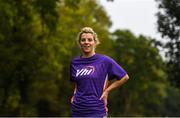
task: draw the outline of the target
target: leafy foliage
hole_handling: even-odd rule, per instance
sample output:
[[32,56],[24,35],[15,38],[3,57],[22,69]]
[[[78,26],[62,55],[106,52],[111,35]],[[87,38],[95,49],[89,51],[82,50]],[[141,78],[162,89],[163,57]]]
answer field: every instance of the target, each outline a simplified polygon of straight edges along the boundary
[[[162,37],[167,38],[166,41],[164,48],[167,49],[166,55],[167,59],[167,70],[169,77],[168,77],[173,85],[179,88],[180,88],[180,78],[179,80],[180,74],[180,1],[178,0],[155,0],[158,2],[159,8],[159,12],[157,13],[158,21],[158,29],[159,31],[162,35]],[[168,39],[170,40],[167,40]]]
[[[120,99],[113,99],[112,97],[112,106],[111,106],[113,110],[112,112],[112,116],[147,116],[160,116],[162,111],[162,105],[161,103],[166,96],[167,96],[166,89],[166,78],[165,80],[166,75],[164,69],[164,65],[160,56],[157,49],[154,47],[152,45],[151,39],[143,36],[136,37],[129,31],[124,30],[126,31],[116,30],[112,35],[112,36],[114,40],[114,57],[121,66],[127,70],[130,77],[128,84],[124,86],[111,96],[115,96]],[[117,108],[116,103],[118,103],[121,109],[119,110],[115,108],[116,106]]]

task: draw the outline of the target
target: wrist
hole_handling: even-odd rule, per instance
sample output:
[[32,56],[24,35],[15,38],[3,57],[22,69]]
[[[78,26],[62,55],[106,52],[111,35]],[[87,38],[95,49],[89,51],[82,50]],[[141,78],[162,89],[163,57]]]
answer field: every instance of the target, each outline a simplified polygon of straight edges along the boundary
[[107,93],[111,92],[110,91],[108,88],[104,91]]

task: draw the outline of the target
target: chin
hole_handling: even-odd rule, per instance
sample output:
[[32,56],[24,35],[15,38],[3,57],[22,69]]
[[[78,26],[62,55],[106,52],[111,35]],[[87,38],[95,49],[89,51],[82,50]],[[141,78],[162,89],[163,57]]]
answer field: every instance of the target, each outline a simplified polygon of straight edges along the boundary
[[91,53],[91,51],[82,51],[85,53]]
[[92,51],[90,50],[83,49],[82,51],[86,53],[90,53]]

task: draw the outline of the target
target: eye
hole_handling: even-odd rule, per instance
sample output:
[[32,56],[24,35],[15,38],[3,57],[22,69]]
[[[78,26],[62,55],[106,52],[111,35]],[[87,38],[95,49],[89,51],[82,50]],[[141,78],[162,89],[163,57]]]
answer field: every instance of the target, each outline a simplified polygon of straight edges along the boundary
[[83,38],[80,38],[82,39],[79,41],[83,42],[87,39]]
[[92,38],[88,38],[88,41],[91,42],[94,40]]

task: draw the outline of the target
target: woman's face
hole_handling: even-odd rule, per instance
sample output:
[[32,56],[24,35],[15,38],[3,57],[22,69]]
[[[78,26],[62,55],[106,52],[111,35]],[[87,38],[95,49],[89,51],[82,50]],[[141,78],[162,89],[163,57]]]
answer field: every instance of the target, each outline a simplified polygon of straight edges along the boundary
[[83,33],[81,36],[81,38],[79,42],[81,49],[83,52],[83,53],[87,53],[85,54],[89,53],[90,53],[90,54],[95,52],[96,43],[94,39],[93,34],[89,33]]

